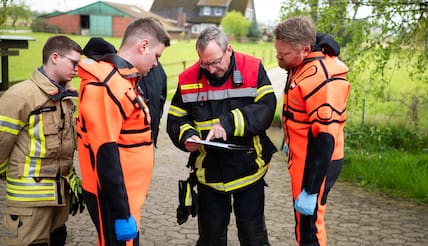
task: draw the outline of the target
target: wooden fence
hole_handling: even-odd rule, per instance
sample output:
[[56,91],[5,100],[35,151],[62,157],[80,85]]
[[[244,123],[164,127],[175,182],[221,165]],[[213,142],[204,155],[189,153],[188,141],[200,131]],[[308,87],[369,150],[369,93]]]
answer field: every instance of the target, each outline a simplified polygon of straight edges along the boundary
[[[178,80],[178,76],[182,71],[190,66],[196,62],[196,60],[182,60],[173,62],[163,61],[162,64],[167,75],[168,79],[168,88],[175,88],[177,84]],[[275,56],[275,52],[272,48],[272,50],[262,50],[254,52],[248,54],[261,59],[266,69],[273,68],[271,67],[276,66],[277,62]]]

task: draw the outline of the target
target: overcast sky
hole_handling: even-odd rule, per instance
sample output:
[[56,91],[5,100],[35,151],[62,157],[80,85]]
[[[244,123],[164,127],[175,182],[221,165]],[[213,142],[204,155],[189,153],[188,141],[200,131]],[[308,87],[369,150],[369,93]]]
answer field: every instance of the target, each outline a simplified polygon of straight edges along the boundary
[[[99,0],[20,0],[14,1],[17,2],[22,1],[29,6],[31,10],[35,11],[48,13],[54,11],[54,10],[67,11],[87,5],[94,2]],[[258,22],[269,24],[274,24],[279,19],[279,15],[280,3],[283,0],[254,0],[257,18]],[[105,0],[112,2],[117,2],[129,4],[133,4],[141,7],[146,10],[149,10],[152,4],[153,0]]]

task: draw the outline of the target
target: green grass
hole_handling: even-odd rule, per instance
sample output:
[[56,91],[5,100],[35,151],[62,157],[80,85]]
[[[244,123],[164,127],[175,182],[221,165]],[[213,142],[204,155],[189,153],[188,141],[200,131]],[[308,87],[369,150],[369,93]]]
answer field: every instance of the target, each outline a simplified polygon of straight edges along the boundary
[[404,151],[396,151],[396,150],[381,152],[363,152],[356,150],[349,150],[346,154],[344,167],[340,177],[343,180],[355,183],[360,186],[372,191],[380,192],[391,197],[411,200],[428,204],[428,156],[426,152],[409,153]]
[[[21,49],[19,56],[9,57],[9,81],[21,81],[31,76],[34,69],[42,64],[42,56],[41,54],[42,48],[47,39],[54,34],[42,33],[16,33],[15,36],[28,36],[33,37],[36,41],[29,41],[29,49]],[[169,98],[171,98],[171,94],[175,89],[177,85],[177,76],[184,68],[189,66],[196,62],[198,58],[195,49],[195,39],[190,40],[178,41],[173,40],[171,46],[165,49],[160,59],[168,76],[168,82]],[[266,69],[274,67],[276,64],[274,49],[272,43],[261,42],[259,43],[246,43],[230,42],[234,50],[244,52],[258,57],[262,59]],[[68,36],[84,47],[90,38],[86,36],[68,35]],[[118,49],[121,42],[120,38],[105,37],[105,40],[111,43]],[[73,84],[78,87],[78,79],[73,79]],[[0,35],[12,35],[7,33],[1,33],[0,29]]]

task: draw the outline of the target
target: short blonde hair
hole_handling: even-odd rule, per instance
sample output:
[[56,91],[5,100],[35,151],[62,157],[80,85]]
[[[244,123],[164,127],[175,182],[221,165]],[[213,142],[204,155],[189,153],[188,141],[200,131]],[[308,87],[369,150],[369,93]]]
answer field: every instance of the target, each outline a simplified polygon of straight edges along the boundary
[[301,46],[309,45],[313,47],[316,41],[316,30],[315,26],[310,18],[303,16],[297,17],[292,17],[277,25],[274,31],[275,39],[277,40],[284,41],[291,44],[296,47]]

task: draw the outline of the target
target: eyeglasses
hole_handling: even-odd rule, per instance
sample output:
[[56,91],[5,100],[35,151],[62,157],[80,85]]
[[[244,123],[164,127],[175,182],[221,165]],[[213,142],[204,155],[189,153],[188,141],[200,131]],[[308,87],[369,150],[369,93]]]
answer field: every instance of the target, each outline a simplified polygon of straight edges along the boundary
[[71,58],[67,57],[69,56],[63,55],[60,54],[60,56],[66,58],[70,61],[73,66],[74,69],[77,67],[79,60],[75,60]]
[[224,50],[222,56],[219,58],[210,63],[205,63],[207,64],[200,62],[200,67],[204,69],[206,69],[211,66],[212,67],[216,67],[221,63],[226,52],[226,50]]

